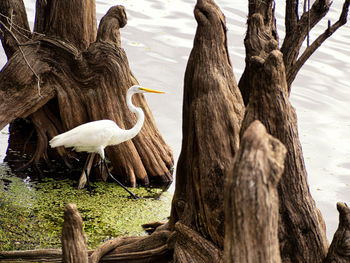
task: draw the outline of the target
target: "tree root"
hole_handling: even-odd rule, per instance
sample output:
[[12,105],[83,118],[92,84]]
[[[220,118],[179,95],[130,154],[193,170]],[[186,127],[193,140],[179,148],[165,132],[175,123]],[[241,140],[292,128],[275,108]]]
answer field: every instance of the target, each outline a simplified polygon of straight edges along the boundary
[[[165,230],[153,232],[152,235],[144,237],[122,237],[113,239],[106,242],[96,249],[88,251],[89,263],[106,262],[136,262],[140,263],[145,262],[170,262],[172,257],[172,249],[168,246],[167,241],[171,234],[171,231]],[[33,262],[62,262],[63,258],[61,249],[44,249],[42,250],[12,251],[7,252],[2,250],[0,253],[0,262],[14,262],[18,261]]]

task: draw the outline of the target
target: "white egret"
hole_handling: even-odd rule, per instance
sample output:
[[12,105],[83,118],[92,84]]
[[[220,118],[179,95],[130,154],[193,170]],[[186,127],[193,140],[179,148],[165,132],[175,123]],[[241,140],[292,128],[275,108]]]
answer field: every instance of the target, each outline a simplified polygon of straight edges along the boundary
[[[113,120],[99,120],[86,123],[78,126],[64,133],[58,135],[51,139],[49,143],[52,148],[62,146],[67,148],[71,147],[78,152],[86,152],[99,154],[103,162],[110,177],[126,190],[130,195],[136,199],[137,197],[115,178],[110,173],[105,160],[104,147],[112,145],[116,145],[133,138],[138,134],[142,127],[144,120],[144,114],[142,109],[134,106],[132,103],[132,95],[136,93],[164,93],[164,92],[148,89],[138,85],[133,85],[128,91],[126,95],[126,102],[130,111],[136,114],[137,120],[135,126],[127,130],[121,129]],[[88,174],[85,165],[84,169],[88,180]]]

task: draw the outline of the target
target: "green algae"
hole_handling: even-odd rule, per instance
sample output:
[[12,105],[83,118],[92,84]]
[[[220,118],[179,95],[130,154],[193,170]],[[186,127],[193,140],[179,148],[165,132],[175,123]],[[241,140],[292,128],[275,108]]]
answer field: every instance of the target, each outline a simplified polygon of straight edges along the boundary
[[54,248],[59,248],[61,244],[60,240],[63,221],[63,212],[67,202],[76,204],[84,223],[84,231],[87,237],[88,248],[92,249],[109,239],[120,236],[146,235],[141,225],[152,221],[165,220],[170,213],[171,194],[160,189],[155,189],[134,188],[130,190],[142,198],[138,200],[131,199],[125,190],[113,183],[96,182],[92,184],[92,195],[86,189],[80,190],[76,189],[76,182],[67,179],[59,181],[52,179],[46,179],[39,183],[25,180],[12,176],[4,175],[0,170],[0,250],[6,251],[11,250]]

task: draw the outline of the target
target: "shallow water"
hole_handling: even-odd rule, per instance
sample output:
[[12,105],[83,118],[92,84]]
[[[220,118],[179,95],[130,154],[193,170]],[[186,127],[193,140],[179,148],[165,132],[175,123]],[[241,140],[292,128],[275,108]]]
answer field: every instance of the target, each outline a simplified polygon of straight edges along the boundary
[[[338,214],[336,210],[336,201],[350,201],[349,185],[350,181],[350,122],[349,113],[350,89],[349,85],[350,71],[350,52],[348,47],[350,36],[349,24],[340,29],[318,49],[302,68],[293,84],[291,98],[292,103],[297,110],[299,125],[299,133],[303,148],[305,160],[309,176],[308,180],[312,194],[326,221],[328,238],[331,240],[338,223]],[[125,6],[128,17],[128,23],[125,28],[121,29],[122,44],[128,56],[131,69],[140,83],[144,86],[166,91],[161,100],[156,96],[145,95],[160,130],[168,144],[173,148],[176,161],[181,149],[181,131],[183,78],[188,57],[191,50],[196,27],[196,23],[193,16],[194,1],[176,0],[126,0],[116,1],[100,0],[96,1],[98,19],[100,19],[112,5],[120,4]],[[240,0],[233,3],[228,0],[216,0],[227,19],[229,49],[236,78],[238,82],[244,68],[245,51],[243,44],[243,40],[246,28],[247,6],[246,1]],[[326,19],[310,34],[311,42],[326,28],[328,18],[334,23],[338,18],[342,1],[334,1],[332,9]],[[276,14],[280,38],[283,39],[284,7],[277,4]],[[35,0],[25,0],[29,21],[34,21]],[[0,158],[3,158],[7,147],[4,141],[4,135],[0,133]],[[1,64],[6,63],[6,58],[2,50],[0,56]]]

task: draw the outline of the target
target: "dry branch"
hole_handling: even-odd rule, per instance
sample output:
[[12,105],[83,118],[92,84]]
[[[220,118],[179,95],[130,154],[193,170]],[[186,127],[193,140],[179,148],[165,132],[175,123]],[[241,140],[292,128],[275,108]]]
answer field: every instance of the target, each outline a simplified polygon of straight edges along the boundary
[[288,0],[286,8],[286,17],[285,21],[286,33],[281,49],[284,56],[284,61],[286,69],[288,86],[290,91],[291,85],[300,69],[311,55],[315,52],[318,47],[339,28],[346,23],[350,0],[345,0],[339,20],[334,24],[326,29],[311,45],[307,44],[307,47],[303,53],[299,57],[299,54],[302,44],[312,28],[321,21],[321,20],[328,12],[331,5],[332,1],[328,0],[318,0],[313,3],[311,7],[310,6],[306,12],[306,7],[300,19],[298,15],[298,1]]
[[329,25],[327,29],[320,35],[314,40],[312,44],[308,46],[296,61],[296,62],[289,67],[287,74],[287,81],[289,85],[290,86],[299,71],[304,64],[317,49],[317,48],[321,46],[323,42],[333,34],[333,33],[347,22],[347,18],[349,9],[350,1],[346,0],[343,5],[342,11],[339,18],[337,22],[332,25]]
[[[327,13],[332,2],[328,0],[316,0],[308,11],[303,13],[299,19],[298,10],[298,1],[291,0],[287,0],[286,13],[285,25],[286,29],[286,33],[285,38],[282,44],[281,51],[284,56],[284,63],[286,68],[287,76],[289,75],[289,71],[296,61],[300,51],[302,44],[309,32]],[[291,83],[294,79],[287,83],[290,90]]]

